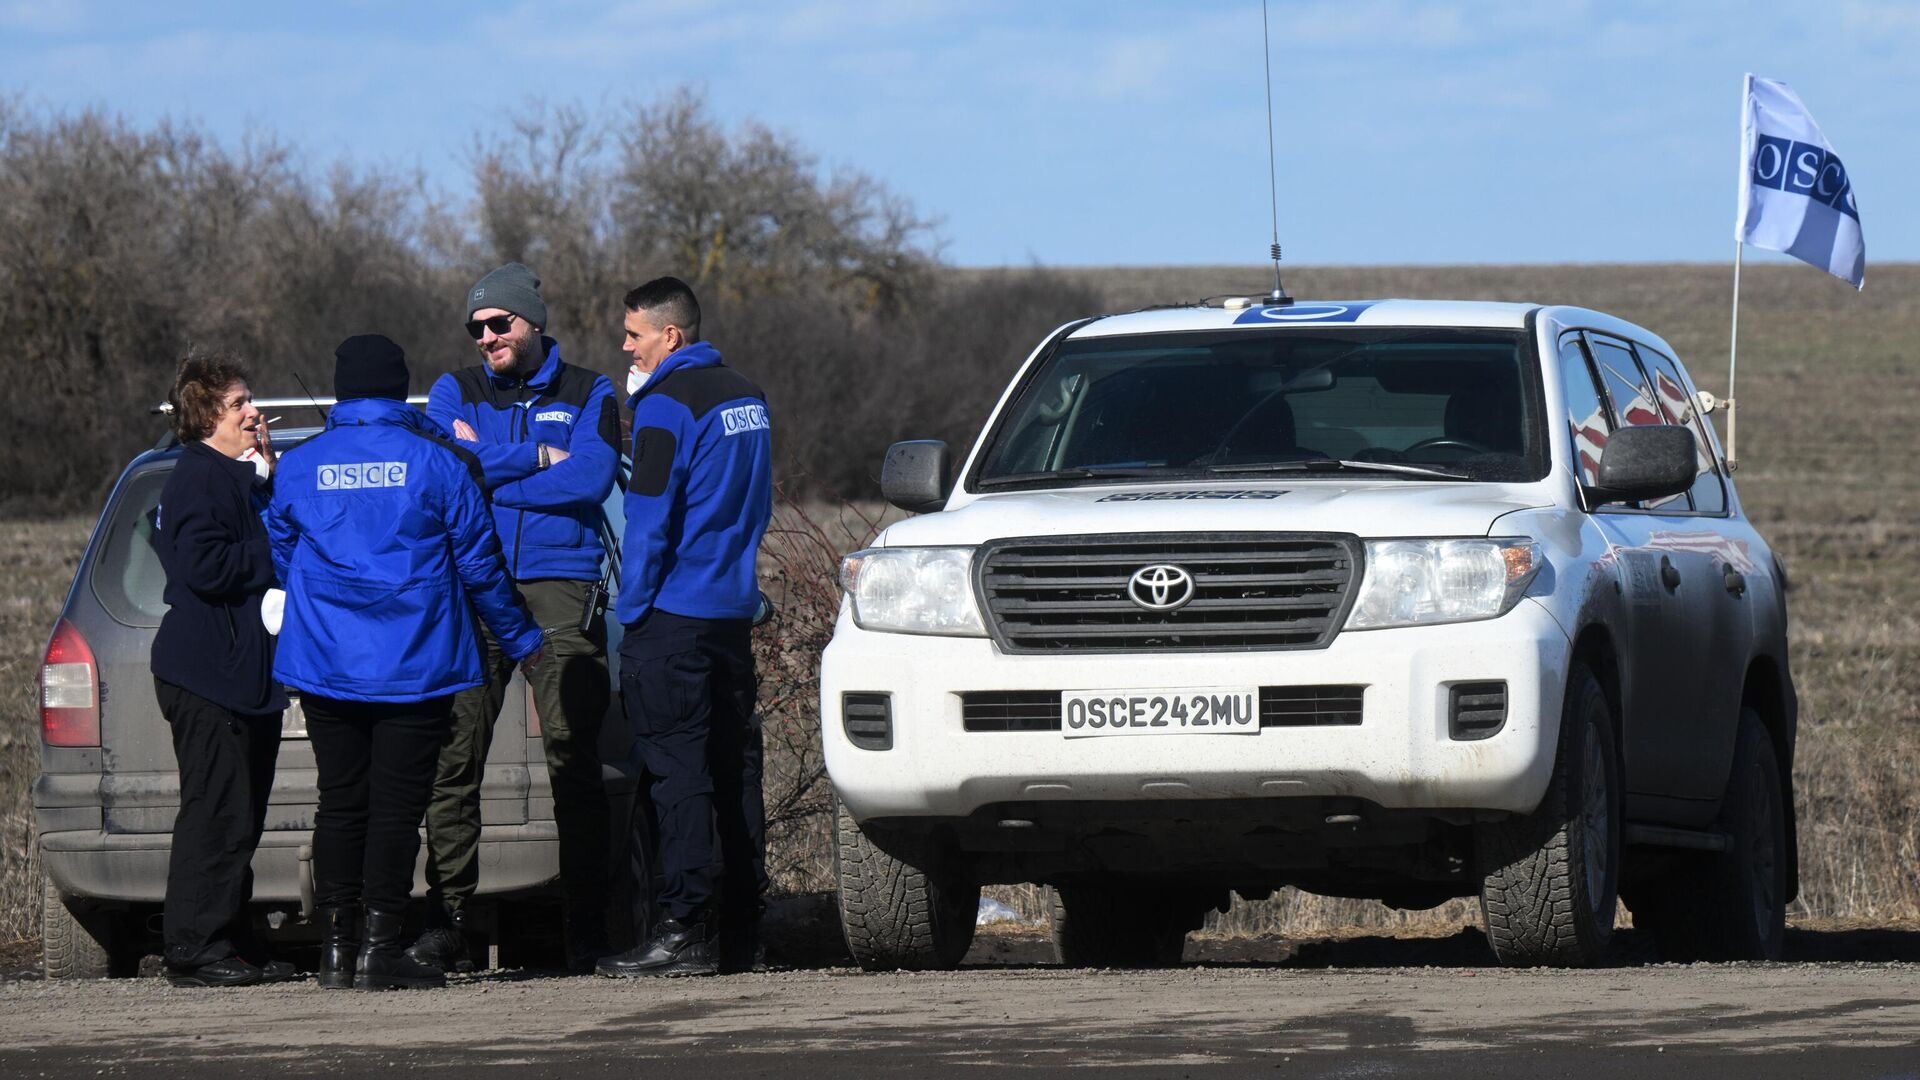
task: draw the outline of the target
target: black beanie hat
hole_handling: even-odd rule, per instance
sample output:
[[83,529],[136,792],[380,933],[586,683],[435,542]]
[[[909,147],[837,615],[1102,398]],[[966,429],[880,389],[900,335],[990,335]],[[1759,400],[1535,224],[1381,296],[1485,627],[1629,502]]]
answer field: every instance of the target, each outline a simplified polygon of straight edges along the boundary
[[520,316],[535,326],[544,329],[547,325],[547,308],[538,290],[540,281],[529,268],[518,262],[512,262],[493,270],[477,281],[467,294],[466,318],[471,319],[475,311],[490,308],[498,308]]
[[405,400],[410,384],[410,375],[402,348],[384,335],[368,334],[346,338],[335,350],[334,390],[336,399],[342,401],[359,398],[383,398]]

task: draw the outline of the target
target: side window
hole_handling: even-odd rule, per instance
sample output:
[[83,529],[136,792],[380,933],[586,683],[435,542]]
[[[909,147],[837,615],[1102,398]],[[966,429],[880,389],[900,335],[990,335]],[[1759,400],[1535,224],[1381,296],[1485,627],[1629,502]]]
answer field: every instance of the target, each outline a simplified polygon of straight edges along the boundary
[[1726,510],[1725,490],[1709,441],[1703,430],[1704,419],[1698,412],[1674,361],[1661,353],[1641,345],[1635,345],[1645,371],[1652,377],[1656,397],[1672,423],[1688,427],[1695,436],[1698,474],[1690,492],[1695,510],[1706,513],[1720,513]]
[[1611,430],[1611,424],[1596,385],[1583,343],[1577,332],[1562,337],[1560,348],[1561,379],[1567,405],[1567,419],[1578,477],[1582,484],[1591,485],[1597,483],[1598,462]]
[[[1625,343],[1590,333],[1586,338],[1593,349],[1593,364],[1600,372],[1600,384],[1607,390],[1607,401],[1613,408],[1614,427],[1635,427],[1671,423],[1671,418],[1661,410],[1659,402],[1633,354]],[[1641,505],[1647,509],[1683,513],[1693,508],[1685,492]]]
[[154,546],[155,510],[170,471],[164,468],[145,471],[132,478],[100,528],[104,533],[95,562],[87,574],[96,597],[115,620],[133,627],[157,627],[168,608],[164,600],[165,575]]

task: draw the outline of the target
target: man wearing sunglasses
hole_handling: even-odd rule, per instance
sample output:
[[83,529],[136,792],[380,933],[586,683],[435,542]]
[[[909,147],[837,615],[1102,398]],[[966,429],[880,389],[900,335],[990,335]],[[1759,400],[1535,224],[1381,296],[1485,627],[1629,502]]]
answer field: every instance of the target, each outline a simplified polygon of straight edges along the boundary
[[[484,363],[440,377],[430,391],[427,413],[473,450],[481,463],[495,523],[515,585],[547,637],[547,662],[529,676],[551,778],[559,840],[569,965],[586,972],[607,950],[604,917],[608,833],[598,740],[609,698],[602,576],[601,504],[612,489],[619,453],[619,410],[608,378],[562,362],[558,343],[543,334],[548,315],[536,275],[520,263],[509,263],[483,276],[465,295],[466,327]],[[455,697],[452,729],[440,757],[428,814],[429,929],[408,955],[446,970],[471,970],[464,933],[478,880],[480,789],[487,751],[514,667],[488,635],[484,684]]]

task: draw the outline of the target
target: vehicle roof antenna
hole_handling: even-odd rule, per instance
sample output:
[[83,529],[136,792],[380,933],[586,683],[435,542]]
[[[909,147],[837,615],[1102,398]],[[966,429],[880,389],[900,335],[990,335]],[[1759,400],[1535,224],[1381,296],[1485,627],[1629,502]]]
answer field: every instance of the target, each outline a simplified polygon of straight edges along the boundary
[[296,381],[316,409],[322,415],[323,425],[330,421],[330,410],[320,404],[296,370],[292,373]]
[[1270,32],[1268,28],[1268,0],[1262,0],[1263,42],[1263,57],[1266,75],[1267,130],[1269,146],[1269,165],[1270,195],[1272,206],[1273,236],[1269,255],[1274,265],[1274,289],[1265,299],[1269,306],[1287,306],[1294,302],[1284,289],[1281,278],[1282,247],[1279,239],[1277,201],[1277,175],[1275,165],[1275,138],[1273,121]]

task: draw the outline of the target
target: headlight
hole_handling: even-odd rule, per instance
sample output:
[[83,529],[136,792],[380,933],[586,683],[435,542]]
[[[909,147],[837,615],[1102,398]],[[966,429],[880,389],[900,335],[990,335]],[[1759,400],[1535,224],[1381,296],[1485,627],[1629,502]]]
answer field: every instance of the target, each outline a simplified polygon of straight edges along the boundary
[[854,620],[865,630],[959,636],[986,636],[969,577],[973,548],[883,548],[862,550],[846,556],[841,563],[841,586],[852,599]]
[[1460,539],[1456,540],[1400,540],[1367,542],[1365,576],[1345,629],[1355,630],[1488,619],[1503,615],[1516,604],[1542,566],[1538,546],[1529,540]]

